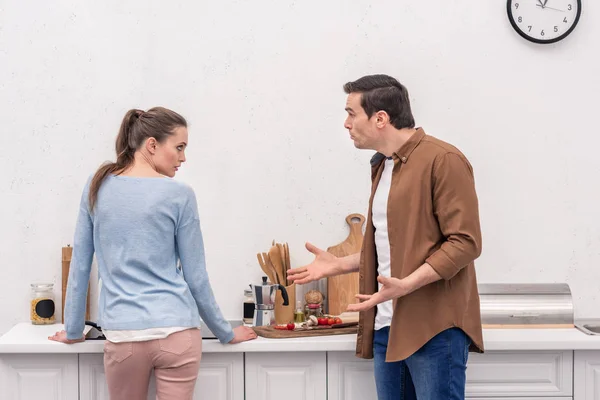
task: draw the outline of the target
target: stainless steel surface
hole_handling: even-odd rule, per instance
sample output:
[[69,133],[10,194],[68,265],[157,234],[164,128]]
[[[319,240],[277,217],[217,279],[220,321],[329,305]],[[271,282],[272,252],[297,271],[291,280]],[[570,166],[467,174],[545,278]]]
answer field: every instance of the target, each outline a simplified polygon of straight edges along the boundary
[[589,335],[600,335],[600,319],[578,319],[575,323],[575,327],[581,331]]
[[262,277],[262,284],[256,285],[254,284],[250,285],[254,296],[255,304],[255,308],[252,325],[255,326],[265,326],[274,324],[275,318],[274,306],[275,306],[276,291],[280,289],[284,301],[282,305],[288,305],[288,295],[285,287],[280,284],[268,284],[266,277]]
[[[205,339],[216,339],[216,337],[210,330],[206,324],[202,321],[201,326],[201,330],[202,338]],[[243,325],[243,321],[241,320],[228,320],[228,321],[234,329],[235,328]]]
[[566,294],[570,296],[571,292],[568,284],[564,283],[543,283],[537,284],[533,283],[521,284],[516,284],[479,284],[478,289],[480,294],[529,294]]
[[268,284],[264,278],[262,284],[255,285],[255,284],[250,285],[252,290],[256,305],[258,309],[274,309],[276,291],[282,287],[278,284]]
[[[328,291],[328,279],[326,278],[322,278],[316,282],[316,290],[320,291],[323,297],[322,308],[323,306],[323,312],[325,313],[329,313]],[[309,292],[307,290],[305,293]]]
[[479,284],[478,288],[480,296],[480,306],[483,325],[517,325],[574,324],[574,319],[573,303],[570,289],[568,284]]

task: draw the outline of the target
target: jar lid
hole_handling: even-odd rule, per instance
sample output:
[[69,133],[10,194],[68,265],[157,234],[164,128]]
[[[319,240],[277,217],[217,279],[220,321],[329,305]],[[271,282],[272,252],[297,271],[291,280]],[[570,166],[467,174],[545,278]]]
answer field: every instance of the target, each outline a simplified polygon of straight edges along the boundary
[[31,283],[31,285],[30,286],[35,289],[52,289],[54,284],[52,283]]
[[307,304],[308,308],[312,309],[316,309],[321,308],[321,305],[319,304]]

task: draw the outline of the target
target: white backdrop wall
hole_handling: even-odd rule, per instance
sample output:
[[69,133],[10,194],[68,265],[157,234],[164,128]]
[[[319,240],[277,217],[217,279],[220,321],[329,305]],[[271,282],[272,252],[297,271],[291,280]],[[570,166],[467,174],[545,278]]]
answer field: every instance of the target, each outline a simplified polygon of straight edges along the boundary
[[261,277],[255,253],[267,250],[272,239],[290,242],[293,265],[300,265],[312,259],[302,246],[307,239],[324,248],[342,241],[348,235],[343,217],[352,212],[366,213],[370,174],[368,161],[373,152],[355,150],[342,124],[345,117],[342,84],[366,74],[385,73],[395,76],[408,87],[417,123],[429,133],[460,147],[475,166],[485,250],[477,263],[479,282],[568,282],[572,287],[577,317],[598,316],[600,269],[600,200],[597,114],[600,88],[599,3],[584,0],[581,22],[571,36],[558,44],[543,46],[528,43],[513,31],[506,17],[505,1],[436,1],[432,2],[350,1],[170,1],[107,1],[96,3],[62,0],[35,3],[0,0],[0,131],[2,138],[0,185],[0,254],[3,265],[0,285],[0,335],[17,322],[28,320],[29,283],[40,280],[53,281],[60,299],[61,247],[72,242],[79,198],[85,180],[101,162],[114,158],[114,138],[125,110],[163,105],[182,113],[191,122],[188,160],[178,177],[196,189],[205,241],[209,274],[219,303],[227,318],[241,318],[242,290]]

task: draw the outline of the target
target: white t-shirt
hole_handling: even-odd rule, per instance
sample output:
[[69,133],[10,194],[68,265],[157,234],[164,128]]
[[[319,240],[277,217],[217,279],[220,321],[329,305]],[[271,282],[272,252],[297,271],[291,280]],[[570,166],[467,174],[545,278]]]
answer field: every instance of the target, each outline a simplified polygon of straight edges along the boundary
[[[392,178],[392,173],[394,166],[394,160],[390,159],[386,159],[382,175],[374,196],[372,207],[372,219],[375,230],[375,243],[377,252],[378,270],[378,274],[385,277],[391,277],[391,271],[390,266],[391,258],[390,245],[388,231],[388,221],[387,217],[388,201]],[[393,312],[393,301],[389,300],[385,302],[378,304],[375,322],[375,331],[391,324]],[[381,289],[381,283],[378,288]]]
[[192,328],[188,327],[165,327],[163,328],[152,328],[140,330],[112,330],[102,331],[108,341],[114,343],[129,342],[146,341],[167,338],[170,334]]

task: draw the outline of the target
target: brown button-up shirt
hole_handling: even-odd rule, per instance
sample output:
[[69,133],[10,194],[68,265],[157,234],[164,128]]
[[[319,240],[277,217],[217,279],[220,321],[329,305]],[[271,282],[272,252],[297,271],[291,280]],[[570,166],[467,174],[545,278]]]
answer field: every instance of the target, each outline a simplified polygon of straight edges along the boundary
[[[393,154],[394,164],[387,213],[391,258],[391,277],[405,278],[426,262],[443,278],[394,301],[393,312],[386,361],[405,360],[441,331],[453,327],[461,328],[472,340],[470,351],[483,352],[483,345],[479,298],[474,261],[481,253],[481,237],[477,199],[472,168],[465,156],[453,146],[428,135],[420,128]],[[374,294],[377,290],[377,258],[372,217],[372,201],[384,168],[384,156],[378,152],[372,159],[372,184],[367,223],[360,263],[360,294]],[[356,356],[363,358],[373,358],[373,338],[376,307],[360,314]]]

